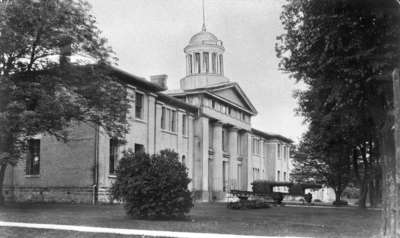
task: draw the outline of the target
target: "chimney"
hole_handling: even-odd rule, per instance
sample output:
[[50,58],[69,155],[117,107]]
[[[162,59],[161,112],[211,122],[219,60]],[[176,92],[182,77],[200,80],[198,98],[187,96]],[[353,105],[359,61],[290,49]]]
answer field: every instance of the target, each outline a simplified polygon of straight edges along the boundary
[[161,87],[165,90],[169,89],[167,87],[167,79],[168,75],[164,74],[160,74],[162,75],[154,75],[150,76],[150,81],[155,84],[156,84]]

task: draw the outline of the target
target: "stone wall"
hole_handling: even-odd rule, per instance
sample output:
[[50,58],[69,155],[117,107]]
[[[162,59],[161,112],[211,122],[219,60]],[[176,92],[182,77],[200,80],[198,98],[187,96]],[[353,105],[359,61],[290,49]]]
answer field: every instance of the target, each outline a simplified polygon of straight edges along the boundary
[[94,189],[92,186],[86,187],[63,187],[59,186],[55,187],[28,187],[22,186],[14,187],[6,186],[4,190],[6,201],[19,202],[40,202],[79,203],[93,203]]

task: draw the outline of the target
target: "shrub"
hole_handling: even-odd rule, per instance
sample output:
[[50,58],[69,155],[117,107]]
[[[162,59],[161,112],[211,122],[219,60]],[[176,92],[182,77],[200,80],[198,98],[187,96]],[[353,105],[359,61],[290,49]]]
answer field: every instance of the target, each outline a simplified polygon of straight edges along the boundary
[[289,194],[293,196],[304,196],[304,189],[302,185],[300,184],[293,184],[293,185],[289,187]]
[[117,177],[115,182],[112,187],[112,195],[114,199],[121,200],[125,203],[125,207],[127,214],[133,217],[144,218],[177,218],[184,217],[185,213],[188,213],[193,206],[193,202],[191,196],[188,186],[190,182],[186,171],[186,167],[178,161],[178,154],[169,150],[163,150],[158,154],[150,156],[143,153],[133,153],[132,151],[124,152],[124,156],[120,161],[116,173]]
[[279,192],[273,192],[272,197],[272,198],[276,204],[281,204],[283,200],[284,196],[283,197],[283,193]]
[[312,194],[310,193],[308,193],[304,195],[304,198],[307,203],[311,203],[312,199]]
[[343,200],[338,200],[340,201],[334,201],[333,204],[335,206],[347,206],[348,204],[348,202]]
[[315,199],[314,202],[323,202],[319,199]]

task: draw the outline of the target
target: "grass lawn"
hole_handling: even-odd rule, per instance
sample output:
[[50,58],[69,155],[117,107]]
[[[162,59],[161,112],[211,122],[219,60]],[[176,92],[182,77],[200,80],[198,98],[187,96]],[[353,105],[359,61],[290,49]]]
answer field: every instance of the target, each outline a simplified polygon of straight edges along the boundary
[[[11,204],[0,207],[0,220],[2,221],[80,225],[119,228],[199,232],[221,233],[251,235],[302,236],[323,237],[378,237],[380,224],[380,211],[372,210],[363,211],[356,208],[337,208],[333,209],[327,208],[299,207],[273,207],[268,209],[246,210],[231,210],[226,208],[225,204],[197,203],[191,212],[189,221],[156,221],[138,220],[129,218],[121,205],[103,205],[61,204]],[[14,228],[0,228],[0,237],[56,237],[60,236],[65,237],[127,237],[115,235],[57,231]]]

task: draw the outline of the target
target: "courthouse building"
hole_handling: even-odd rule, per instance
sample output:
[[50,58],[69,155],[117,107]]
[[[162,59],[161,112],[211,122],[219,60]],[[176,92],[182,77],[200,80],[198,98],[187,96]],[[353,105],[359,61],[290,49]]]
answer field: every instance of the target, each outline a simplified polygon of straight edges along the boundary
[[166,90],[167,75],[151,76],[150,81],[114,68],[114,74],[125,83],[129,93],[134,99],[129,115],[130,130],[126,137],[127,144],[121,146],[113,139],[108,137],[99,126],[83,123],[77,123],[69,129],[70,140],[65,143],[45,135],[40,135],[29,140],[29,151],[26,156],[26,161],[22,161],[15,167],[8,167],[6,175],[4,192],[7,200],[26,201],[39,201],[90,202],[105,201],[109,199],[109,189],[115,179],[115,171],[122,151],[128,149],[145,152],[151,154],[156,153],[163,149],[172,149],[178,153],[180,161],[186,165],[191,182],[189,186],[197,201],[223,201],[230,189],[251,190],[251,183],[256,180],[288,181],[290,149],[292,141],[284,136],[271,134],[252,128],[251,121],[257,114],[257,110],[238,84],[224,76],[224,45],[215,35],[207,31],[204,26],[202,30],[191,38],[188,45],[184,48],[186,67],[186,76],[181,78],[179,90]]

